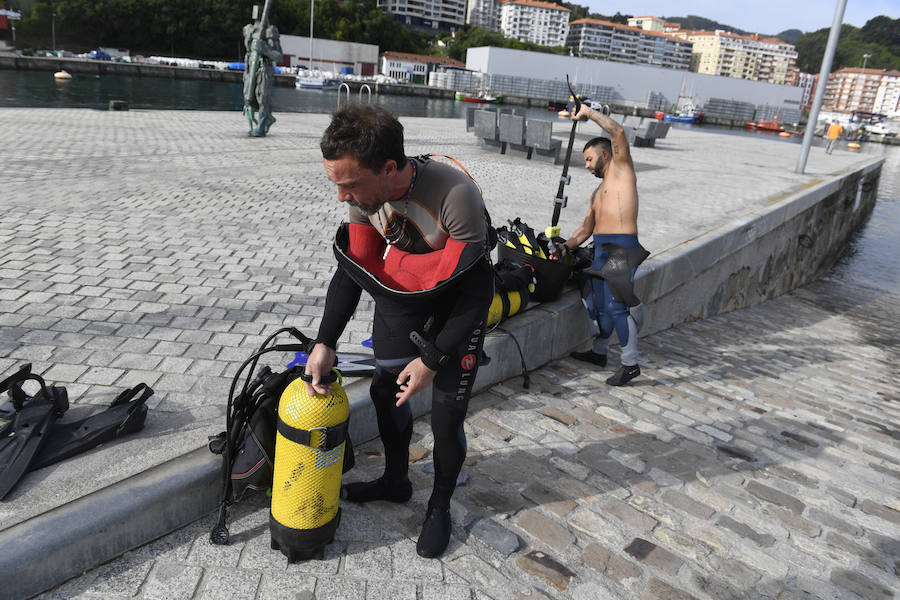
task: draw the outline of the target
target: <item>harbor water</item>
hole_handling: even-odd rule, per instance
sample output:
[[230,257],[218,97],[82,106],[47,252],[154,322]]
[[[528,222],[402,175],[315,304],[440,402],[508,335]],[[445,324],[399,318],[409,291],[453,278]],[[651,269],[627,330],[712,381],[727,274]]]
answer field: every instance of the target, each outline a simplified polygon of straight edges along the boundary
[[[162,110],[209,110],[240,111],[242,107],[242,84],[236,83],[119,76],[74,76],[69,80],[56,80],[50,72],[40,71],[0,70],[0,107],[45,107],[107,109],[110,100],[126,100],[132,109]],[[372,95],[372,102],[381,105],[402,117],[462,118],[468,104],[447,99],[434,99],[408,96]],[[338,94],[336,90],[308,90],[274,86],[272,102],[274,113],[288,112],[329,113],[337,106]],[[878,200],[890,204],[889,208],[879,207],[875,213],[895,214],[900,203],[900,147],[865,142],[859,152],[885,157]],[[766,136],[776,143],[800,144],[801,137],[781,138],[774,134],[716,127],[700,126],[705,131],[734,136]],[[553,111],[528,107],[526,116],[565,123]],[[676,123],[672,126],[678,128],[698,126]],[[891,256],[900,250],[900,242],[895,242],[896,247]],[[822,146],[821,140],[815,140],[814,146]],[[896,219],[893,231],[898,231]]]

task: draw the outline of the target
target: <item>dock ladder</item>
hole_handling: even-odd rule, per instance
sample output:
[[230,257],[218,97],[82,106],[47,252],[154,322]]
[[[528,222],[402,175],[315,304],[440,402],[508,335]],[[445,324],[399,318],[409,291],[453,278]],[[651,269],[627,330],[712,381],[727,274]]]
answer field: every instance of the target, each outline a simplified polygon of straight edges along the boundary
[[[364,90],[366,93],[365,104],[371,104],[372,93],[369,84],[363,84],[358,91],[358,101],[360,104],[364,103],[363,96]],[[349,85],[342,82],[338,90],[337,105],[338,110],[342,105],[342,99],[344,90],[346,90],[346,102],[349,103],[351,91]]]

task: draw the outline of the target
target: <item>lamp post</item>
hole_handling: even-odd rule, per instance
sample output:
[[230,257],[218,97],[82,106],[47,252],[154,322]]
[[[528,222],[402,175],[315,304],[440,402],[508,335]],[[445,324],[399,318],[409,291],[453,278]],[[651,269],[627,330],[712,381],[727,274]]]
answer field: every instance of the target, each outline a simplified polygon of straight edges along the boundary
[[800,174],[804,173],[820,108],[822,103],[839,37],[842,21],[848,0],[838,0],[821,67],[819,78],[802,143],[801,152],[795,171]]
[[871,56],[871,54],[865,53],[863,55],[863,62],[862,67],[863,71],[865,70],[867,61]]

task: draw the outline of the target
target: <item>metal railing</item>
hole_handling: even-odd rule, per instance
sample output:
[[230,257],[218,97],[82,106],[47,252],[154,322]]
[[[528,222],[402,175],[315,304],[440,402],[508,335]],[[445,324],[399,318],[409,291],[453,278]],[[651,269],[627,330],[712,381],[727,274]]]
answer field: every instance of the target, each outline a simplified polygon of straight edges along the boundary
[[[360,86],[358,93],[358,102],[361,104],[371,104],[372,96],[371,88],[367,83]],[[341,83],[338,89],[337,104],[337,109],[341,108],[344,89],[346,91],[346,103],[349,104],[351,91],[349,85],[346,83]],[[364,103],[363,95],[364,91],[366,94],[365,101]]]

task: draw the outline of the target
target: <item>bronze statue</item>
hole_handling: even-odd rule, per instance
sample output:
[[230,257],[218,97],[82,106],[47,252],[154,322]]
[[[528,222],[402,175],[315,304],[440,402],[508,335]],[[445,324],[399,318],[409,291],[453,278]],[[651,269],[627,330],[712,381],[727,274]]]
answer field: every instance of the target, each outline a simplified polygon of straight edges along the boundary
[[245,25],[243,29],[244,44],[247,50],[243,79],[244,113],[248,120],[250,128],[249,135],[256,137],[262,137],[266,135],[270,127],[276,120],[271,112],[271,90],[274,79],[274,64],[282,60],[283,55],[277,28],[268,22],[271,0],[266,0],[261,17],[254,23]]

